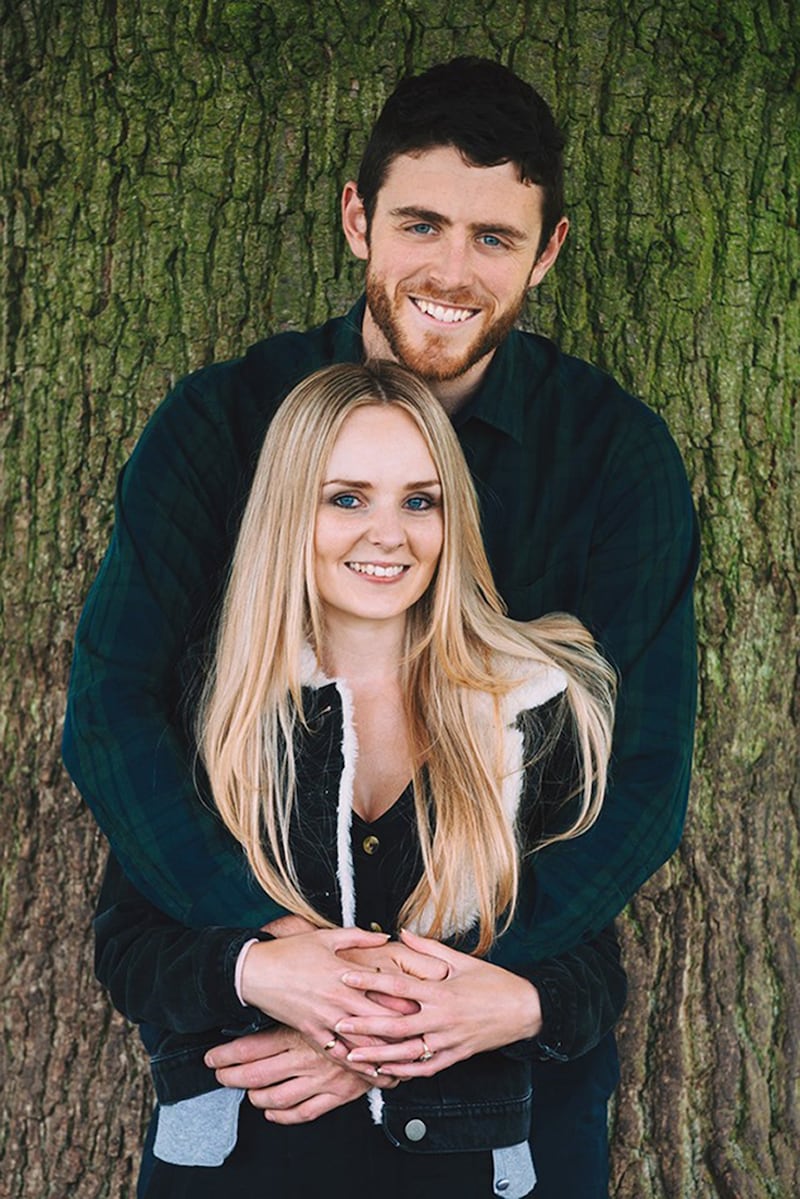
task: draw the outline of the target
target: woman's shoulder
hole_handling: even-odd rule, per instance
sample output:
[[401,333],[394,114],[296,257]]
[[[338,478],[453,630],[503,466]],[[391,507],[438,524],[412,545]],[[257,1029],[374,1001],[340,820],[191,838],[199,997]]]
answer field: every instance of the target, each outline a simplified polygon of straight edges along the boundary
[[[542,659],[494,651],[491,657],[491,672],[497,682],[506,685],[497,697],[504,725],[512,725],[523,712],[534,710],[543,706],[566,690],[568,682],[565,672],[553,663]],[[476,704],[479,710],[485,707],[487,711],[494,711],[495,697],[487,692],[476,693]]]

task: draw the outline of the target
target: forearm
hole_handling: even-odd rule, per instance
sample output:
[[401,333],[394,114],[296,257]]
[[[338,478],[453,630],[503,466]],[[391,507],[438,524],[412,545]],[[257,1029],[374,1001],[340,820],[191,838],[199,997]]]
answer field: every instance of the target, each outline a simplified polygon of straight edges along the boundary
[[[697,524],[681,460],[667,432],[657,423],[608,465],[608,502],[599,506],[586,572],[577,591],[559,600],[585,623],[620,676],[609,783],[597,823],[580,838],[548,846],[528,862],[534,878],[523,898],[527,928],[516,961],[523,964],[567,951],[602,931],[622,910],[638,889],[673,853],[681,836],[689,791],[696,705],[697,669],[692,589],[699,553]],[[549,785],[556,801],[563,799],[563,783],[544,781],[544,803]]]
[[258,416],[238,427],[226,418],[225,405],[234,398],[248,411],[248,394],[233,368],[214,368],[212,384],[183,381],[153,416],[118,481],[112,542],[90,592],[77,630],[64,733],[63,760],[128,874],[142,894],[157,907],[188,926],[260,924],[282,913],[252,881],[240,848],[227,833],[201,780],[191,730],[191,700],[210,650],[209,635],[224,584],[250,465],[267,417],[261,396]]

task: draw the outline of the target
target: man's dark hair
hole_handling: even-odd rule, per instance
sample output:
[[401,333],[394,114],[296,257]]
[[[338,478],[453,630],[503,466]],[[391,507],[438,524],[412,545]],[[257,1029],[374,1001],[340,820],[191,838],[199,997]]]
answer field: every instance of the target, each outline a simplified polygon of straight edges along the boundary
[[471,164],[488,167],[511,161],[520,171],[520,180],[538,184],[543,190],[543,224],[538,253],[545,248],[563,212],[563,149],[565,140],[546,102],[532,87],[499,63],[476,57],[460,57],[401,81],[382,109],[366,147],[356,183],[370,227],[378,193],[396,156],[451,145]]

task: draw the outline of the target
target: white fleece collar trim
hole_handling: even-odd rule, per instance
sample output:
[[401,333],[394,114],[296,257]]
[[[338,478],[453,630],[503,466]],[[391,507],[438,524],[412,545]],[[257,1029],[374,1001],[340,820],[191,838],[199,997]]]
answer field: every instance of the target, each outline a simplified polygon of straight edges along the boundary
[[356,909],[354,868],[352,850],[352,824],[355,770],[358,754],[352,695],[348,685],[338,678],[335,682],[342,701],[342,723],[343,731],[342,744],[343,768],[339,785],[337,819],[337,869],[340,889],[342,922],[343,927],[354,927],[356,922]]
[[355,882],[352,849],[352,824],[355,772],[358,755],[358,745],[355,727],[353,699],[349,686],[342,678],[329,678],[322,669],[311,646],[306,642],[301,649],[299,674],[301,685],[317,689],[333,684],[338,692],[342,707],[342,740],[341,747],[343,766],[339,782],[337,802],[337,875],[340,891],[340,906],[342,927],[354,927],[356,914]]

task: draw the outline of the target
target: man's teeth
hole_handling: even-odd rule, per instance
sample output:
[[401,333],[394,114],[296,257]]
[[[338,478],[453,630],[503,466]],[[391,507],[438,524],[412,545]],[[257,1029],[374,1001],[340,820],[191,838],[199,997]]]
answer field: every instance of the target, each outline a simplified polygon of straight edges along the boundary
[[475,314],[473,309],[445,307],[423,299],[416,299],[415,303],[422,312],[431,316],[440,321],[449,323],[465,321]]
[[347,565],[357,573],[365,574],[378,577],[396,577],[404,571],[405,567],[401,565],[383,566],[370,563],[363,563],[351,562]]

